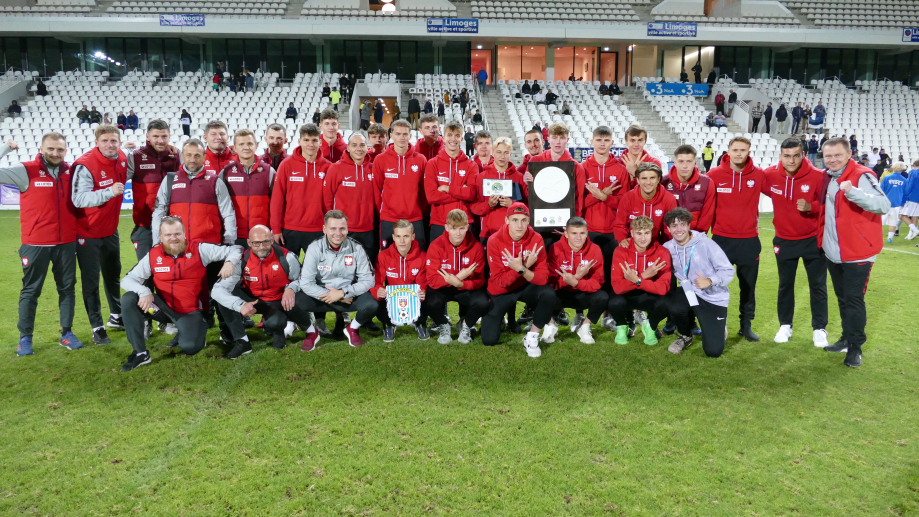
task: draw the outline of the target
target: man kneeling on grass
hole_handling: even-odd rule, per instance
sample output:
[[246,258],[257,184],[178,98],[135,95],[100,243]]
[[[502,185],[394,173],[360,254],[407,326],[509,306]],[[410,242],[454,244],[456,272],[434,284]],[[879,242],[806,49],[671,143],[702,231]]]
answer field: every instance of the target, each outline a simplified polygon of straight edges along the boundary
[[[300,280],[300,292],[296,294],[296,305],[307,312],[331,312],[344,313],[357,312],[356,316],[343,331],[350,346],[358,347],[363,345],[358,329],[372,320],[377,309],[377,303],[368,292],[375,282],[368,257],[360,244],[348,237],[348,217],[340,210],[329,210],[324,216],[323,237],[312,242],[306,250]],[[306,330],[306,338],[300,348],[304,351],[314,351],[320,335],[314,325],[310,325]]]
[[375,272],[375,283],[370,292],[378,302],[377,317],[383,325],[383,342],[392,342],[395,338],[395,328],[389,316],[387,305],[388,294],[385,286],[418,285],[419,299],[422,303],[418,317],[414,323],[418,339],[423,341],[429,339],[429,331],[425,324],[426,315],[425,293],[427,286],[427,280],[425,268],[426,256],[415,239],[414,227],[407,219],[401,219],[394,224],[392,238],[392,245],[378,254]]
[[684,208],[676,208],[665,214],[664,223],[674,238],[664,244],[672,257],[673,265],[673,275],[678,279],[678,288],[671,293],[670,306],[670,319],[675,323],[680,336],[667,348],[671,353],[678,354],[692,344],[692,313],[697,317],[702,331],[702,343],[704,352],[710,357],[719,357],[723,352],[727,335],[726,318],[730,295],[728,285],[734,277],[735,270],[722,249],[703,233],[690,230],[693,215]]
[[[224,246],[200,242],[188,243],[182,219],[174,216],[165,216],[159,226],[159,243],[129,271],[119,284],[126,292],[122,297],[122,314],[127,338],[134,349],[121,371],[128,371],[150,363],[151,359],[146,347],[145,324],[144,312],[155,321],[175,324],[178,333],[169,346],[177,346],[188,355],[194,355],[205,346],[208,327],[204,317],[210,295],[207,288],[207,266],[212,263],[225,262],[218,275],[224,279],[231,276],[242,255],[242,248],[238,246]],[[158,294],[153,294],[145,284],[150,277]]]
[[250,317],[255,314],[262,314],[265,332],[272,334],[272,348],[281,349],[286,345],[285,330],[290,320],[305,329],[311,325],[310,314],[295,304],[296,294],[299,290],[300,264],[296,255],[273,242],[271,230],[263,225],[256,225],[249,231],[247,243],[250,248],[243,253],[242,259],[235,267],[232,276],[217,282],[212,290],[212,299],[234,312],[226,318],[228,327],[236,346],[227,354],[227,359],[235,359],[253,350],[246,334],[242,317]]
[[[671,279],[671,253],[657,242],[652,218],[646,216],[639,216],[630,222],[630,238],[625,246],[618,246],[614,252],[611,272],[613,293],[610,297],[608,307],[609,312],[616,322],[626,322],[632,311],[645,311],[649,317],[642,319],[641,326],[645,345],[657,345],[659,336],[658,325],[668,314],[668,295]],[[616,344],[625,345],[629,338],[629,325],[619,323],[615,340]]]

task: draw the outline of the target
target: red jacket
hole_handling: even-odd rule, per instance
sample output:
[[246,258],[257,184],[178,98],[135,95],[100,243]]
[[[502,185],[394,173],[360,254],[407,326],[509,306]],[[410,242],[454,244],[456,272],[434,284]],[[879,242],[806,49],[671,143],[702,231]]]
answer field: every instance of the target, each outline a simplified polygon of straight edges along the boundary
[[158,190],[168,172],[177,172],[180,166],[179,154],[171,154],[169,150],[159,153],[148,143],[143,148],[133,151],[134,170],[131,187],[133,200],[133,219],[135,226],[150,227],[152,223],[152,214],[155,207]]
[[175,176],[170,196],[169,215],[180,217],[185,225],[188,243],[203,242],[220,245],[223,240],[223,222],[218,203],[216,189],[219,178],[217,173],[202,170],[191,180],[182,166]]
[[[424,192],[426,201],[430,204],[430,225],[444,225],[449,211],[456,209],[462,209],[467,215],[470,223],[474,223],[474,217],[469,205],[476,197],[475,180],[478,170],[474,162],[461,152],[456,158],[451,158],[447,155],[446,150],[442,149],[435,158],[427,161],[425,168],[424,183]],[[451,189],[447,192],[443,192],[437,189],[442,185],[447,185]]]
[[286,150],[282,149],[281,153],[275,157],[272,157],[269,150],[266,149],[265,153],[258,157],[259,160],[268,164],[277,171],[284,159],[288,157]]
[[209,291],[207,285],[206,267],[202,264],[199,252],[199,242],[189,242],[185,252],[174,259],[165,253],[162,244],[155,245],[148,254],[153,282],[157,292],[169,308],[179,314],[186,314],[196,311],[202,311],[208,309]]
[[[259,300],[270,301],[277,301],[282,299],[285,288],[290,282],[288,275],[281,264],[275,252],[272,249],[264,259],[260,259],[254,252],[248,251],[249,259],[242,265],[243,269],[240,281],[244,290]],[[283,259],[287,260],[288,249],[279,246]]]
[[477,153],[473,159],[474,162],[478,168],[478,172],[480,173],[490,166],[494,166],[494,155],[492,155],[487,163],[483,164]]
[[484,249],[471,231],[466,234],[465,240],[458,247],[454,247],[449,239],[449,235],[445,233],[429,244],[426,255],[427,284],[433,289],[452,287],[436,271],[441,270],[454,275],[475,263],[479,264],[475,271],[463,281],[462,290],[478,290],[484,286],[485,254]]
[[631,221],[643,215],[651,218],[654,224],[652,235],[655,241],[663,241],[670,238],[669,232],[663,224],[663,216],[677,206],[676,199],[659,184],[657,190],[650,201],[646,201],[642,196],[640,187],[636,186],[622,197],[614,226],[614,235],[618,242],[630,237],[630,227]]
[[361,165],[356,165],[347,152],[342,155],[340,160],[329,168],[325,179],[323,195],[323,211],[334,209],[340,210],[348,216],[348,226],[350,232],[364,232],[373,231],[376,212],[374,202],[374,193],[372,167],[371,161],[365,158]]
[[629,191],[633,185],[627,170],[617,159],[611,156],[603,165],[598,163],[592,154],[582,164],[586,177],[586,182],[602,190],[610,186],[614,180],[619,187],[609,195],[605,201],[601,201],[584,188],[583,192],[584,200],[583,216],[587,222],[589,232],[612,233],[617,211],[623,195]]
[[377,297],[378,290],[387,286],[409,285],[417,284],[423,292],[427,287],[426,254],[420,249],[417,240],[413,240],[408,254],[404,258],[400,255],[395,245],[392,245],[378,254],[375,270],[375,283],[370,292],[373,297],[379,300],[386,299]]
[[375,158],[373,164],[374,203],[379,211],[381,221],[396,222],[402,218],[414,222],[422,219],[422,209],[427,206],[424,194],[424,175],[426,160],[422,155],[417,153],[410,147],[402,157],[394,151],[394,145],[390,144],[383,153]]
[[208,147],[205,154],[204,171],[217,174],[221,171],[232,161],[238,162],[239,159],[237,154],[229,150],[229,147],[219,154],[215,153]]
[[29,187],[20,194],[20,208],[21,240],[23,244],[38,246],[55,245],[74,242],[76,238],[76,210],[72,201],[72,176],[69,164],[60,162],[57,180],[50,174],[40,152],[33,161],[23,162],[29,178]]
[[[549,285],[556,290],[578,291],[591,293],[599,290],[604,283],[604,262],[601,250],[588,239],[580,250],[576,252],[571,249],[566,238],[562,237],[552,246],[548,257]],[[566,283],[556,271],[560,269],[568,273],[575,274],[580,264],[592,261],[596,261],[596,265],[592,267],[584,277],[579,280],[577,286],[573,287]]]
[[725,98],[723,94],[719,93],[718,93],[715,98],[714,102],[716,103],[714,104],[722,104],[725,102]]
[[482,179],[510,179],[519,185],[523,197],[522,202],[528,205],[528,189],[523,180],[523,175],[514,168],[513,164],[509,163],[506,172],[499,172],[492,164],[474,178],[476,193],[476,199],[471,206],[472,211],[481,218],[480,222],[481,228],[480,237],[487,238],[505,226],[507,208],[499,205],[491,207],[488,202],[490,195],[482,191]]
[[437,155],[443,147],[443,138],[439,136],[433,147],[428,146],[423,138],[418,139],[414,148],[415,153],[421,154],[426,160],[430,160],[437,156]]
[[[87,238],[104,238],[114,234],[118,226],[123,195],[116,195],[98,207],[76,208],[77,236]],[[93,191],[108,189],[115,183],[125,184],[127,180],[127,159],[125,153],[119,149],[117,157],[113,159],[105,157],[97,147],[85,153],[74,162],[73,166],[82,165],[91,173],[93,180]]]
[[530,160],[534,157],[528,153],[524,155],[522,164],[517,167],[517,171],[522,175],[527,172],[528,168],[528,164]]
[[[670,252],[657,242],[652,241],[650,247],[642,253],[638,252],[632,239],[627,247],[617,247],[614,252],[611,267],[611,283],[615,293],[621,295],[635,290],[639,290],[658,295],[665,295],[670,290],[672,262]],[[626,264],[632,269],[638,271],[639,278],[649,265],[657,262],[662,259],[667,265],[653,277],[642,280],[640,287],[625,279],[621,264]]]
[[321,156],[333,164],[338,162],[347,151],[347,144],[344,140],[341,133],[338,133],[335,142],[331,148],[323,136],[320,137],[321,146],[320,153]]
[[[584,200],[583,199],[584,189],[577,186],[583,186],[586,182],[586,174],[583,167],[571,157],[570,153],[566,150],[558,161],[570,161],[575,163],[575,187],[576,207],[573,215],[582,214]],[[530,162],[549,161],[553,161],[551,154],[551,150],[546,150],[541,154],[530,159]]]
[[[661,162],[657,159],[653,157],[645,150],[642,151],[641,163],[653,163],[659,165],[663,169]],[[626,148],[619,157],[618,160],[621,165],[625,166],[622,156],[629,152]]]
[[702,175],[697,167],[693,170],[692,176],[685,184],[681,184],[675,167],[671,167],[668,175],[664,176],[661,184],[667,192],[671,193],[677,202],[677,206],[689,210],[692,214],[691,230],[707,233],[711,227],[714,215],[715,203],[715,189],[711,187],[711,180],[707,175]]
[[[507,226],[492,235],[487,242],[487,249],[488,265],[490,270],[487,291],[493,296],[503,294],[525,286],[529,283],[537,285],[546,285],[548,281],[547,253],[544,247],[544,239],[532,227],[528,227],[523,237],[517,243],[511,239]],[[509,268],[502,252],[506,250],[514,256],[521,256],[525,263],[526,257],[533,251],[534,245],[538,253],[536,261],[530,269],[535,274],[533,279],[530,283],[516,271]]]
[[239,162],[234,162],[226,166],[221,173],[222,177],[226,184],[236,216],[237,228],[237,238],[248,238],[249,230],[254,226],[259,225],[270,226],[269,210],[271,186],[270,182],[271,166],[267,163],[258,160],[253,164],[251,172],[247,174]]
[[[794,176],[788,176],[781,163],[766,169],[764,173],[768,187],[766,194],[772,198],[774,212],[773,221],[777,238],[789,240],[801,240],[816,236],[821,218],[821,205],[824,201],[828,176],[824,171],[814,168],[809,160],[804,159],[800,168]],[[800,198],[812,206],[809,212],[798,211],[797,202]]]
[[[841,261],[848,262],[863,260],[878,254],[883,246],[883,239],[880,215],[868,212],[846,198],[844,194],[840,189],[834,200],[837,230]],[[860,178],[863,174],[874,173],[871,169],[858,164],[851,158],[844,171],[836,181],[840,183],[850,181],[853,186],[858,186]],[[818,245],[822,246],[825,223],[825,216],[819,217]],[[821,209],[825,210],[826,204]]]
[[315,232],[322,231],[324,221],[323,200],[324,179],[332,163],[318,155],[314,162],[308,162],[302,153],[302,147],[297,147],[289,158],[285,159],[277,172],[271,197],[270,216],[272,233],[276,235],[281,234],[283,229],[307,232]]
[[730,238],[750,238],[758,236],[757,228],[759,216],[758,209],[760,194],[769,192],[763,169],[755,167],[750,157],[742,172],[732,171],[729,155],[724,155],[719,165],[711,169],[708,174],[716,189],[715,206],[712,234]]

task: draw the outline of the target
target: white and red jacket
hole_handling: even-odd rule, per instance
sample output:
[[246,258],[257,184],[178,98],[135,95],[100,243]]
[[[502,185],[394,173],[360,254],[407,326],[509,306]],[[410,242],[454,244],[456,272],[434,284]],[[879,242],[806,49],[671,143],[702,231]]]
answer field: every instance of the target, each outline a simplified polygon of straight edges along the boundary
[[[580,250],[574,252],[570,247],[566,238],[563,237],[552,246],[548,257],[549,285],[556,290],[563,290],[593,293],[600,289],[604,281],[604,261],[600,248],[592,243],[588,238]],[[596,263],[583,278],[578,281],[577,286],[573,287],[566,283],[556,271],[561,270],[567,273],[576,274],[578,267],[582,264],[586,264],[594,260]]]
[[[764,173],[768,187],[767,195],[771,197],[773,204],[773,220],[776,236],[786,240],[802,240],[817,236],[821,216],[821,206],[824,202],[829,176],[822,170],[814,168],[809,160],[804,159],[798,171],[790,177],[781,163],[766,169]],[[798,211],[797,204],[799,198],[811,205],[811,210],[807,212]]]
[[374,201],[374,193],[372,167],[371,161],[365,158],[361,165],[357,165],[346,151],[342,156],[340,160],[329,168],[324,185],[323,199],[324,211],[335,209],[344,212],[348,219],[348,226],[349,232],[364,232],[373,231],[376,213]]
[[729,155],[724,155],[718,166],[711,169],[708,174],[716,191],[712,234],[730,238],[750,238],[758,236],[759,202],[761,193],[765,195],[769,191],[763,170],[755,166],[751,158],[749,158],[742,172],[737,172],[732,169]]
[[715,190],[711,184],[711,180],[708,176],[702,175],[696,166],[689,180],[685,183],[681,183],[675,167],[671,167],[669,173],[665,175],[661,183],[664,189],[673,195],[677,202],[677,206],[689,210],[692,214],[691,230],[707,233],[711,227],[714,215],[715,201]]
[[239,160],[238,155],[230,150],[229,146],[220,153],[215,153],[208,147],[205,154],[204,168],[204,172],[207,173],[219,174],[230,162],[238,162]]
[[621,199],[634,185],[627,170],[618,160],[611,156],[602,165],[597,162],[594,155],[590,155],[582,164],[586,178],[586,182],[601,190],[605,189],[615,181],[618,187],[602,201],[595,197],[585,188],[583,189],[584,203],[583,216],[587,222],[589,232],[612,233],[614,224]]
[[[621,295],[636,290],[644,291],[651,294],[660,295],[666,295],[670,288],[672,263],[671,254],[665,247],[652,240],[648,249],[643,252],[638,252],[633,239],[627,247],[617,247],[614,252],[611,267],[611,282],[614,293]],[[667,265],[654,276],[647,279],[642,279],[641,286],[625,279],[621,264],[625,264],[638,273],[639,277],[650,266],[659,261],[664,261]]]
[[414,223],[422,219],[422,210],[427,208],[424,192],[424,175],[426,159],[410,147],[402,157],[395,152],[394,145],[390,144],[383,153],[375,157],[373,164],[374,204],[378,209],[381,221],[396,222],[402,218]]
[[413,240],[406,256],[402,257],[394,244],[378,254],[375,272],[375,283],[370,292],[373,297],[379,300],[386,299],[377,297],[379,289],[388,286],[408,285],[417,284],[422,291],[427,289],[426,253],[420,249],[417,240]]
[[[547,285],[548,279],[547,254],[542,236],[529,226],[524,235],[519,241],[515,241],[510,237],[507,224],[502,229],[492,235],[487,242],[487,250],[488,264],[490,270],[487,291],[493,296],[503,294],[525,286],[529,283],[537,285]],[[534,250],[534,246],[538,253],[536,261],[529,269],[535,274],[530,283],[515,270],[508,267],[503,251],[507,250],[512,256],[520,256],[525,264],[527,258]]]
[[474,178],[474,182],[477,194],[476,199],[471,205],[472,212],[480,217],[480,238],[487,238],[505,226],[507,208],[500,205],[493,207],[489,205],[490,194],[482,191],[482,180],[487,179],[506,179],[511,180],[519,186],[522,196],[521,202],[528,205],[528,190],[522,174],[510,162],[507,169],[503,172],[498,171],[492,164]]
[[[474,217],[469,204],[477,198],[474,181],[479,169],[464,153],[459,153],[456,158],[451,158],[443,148],[433,159],[427,161],[425,168],[424,187],[425,199],[430,205],[430,225],[444,225],[448,213],[454,209],[461,209],[466,213],[470,223],[474,223]],[[450,187],[448,192],[439,191],[439,187],[444,185]]]
[[283,161],[276,175],[271,197],[270,210],[271,229],[273,234],[278,235],[285,229],[304,232],[321,232],[324,222],[323,199],[323,187],[326,174],[332,163],[318,155],[316,161],[308,162],[302,153],[302,147],[297,147],[289,158]]
[[470,276],[463,280],[461,290],[478,290],[484,286],[485,255],[484,248],[474,236],[472,232],[467,232],[464,241],[458,246],[453,246],[449,239],[449,235],[445,233],[429,244],[426,255],[427,285],[434,289],[451,287],[437,271],[441,270],[454,275],[473,264],[478,264],[477,268]]
[[620,203],[614,227],[614,235],[618,242],[630,237],[630,222],[640,216],[646,216],[651,218],[654,224],[652,236],[655,241],[664,241],[670,238],[669,232],[663,224],[663,218],[665,214],[677,206],[676,199],[659,184],[657,190],[651,200],[645,200],[638,185],[624,195]]

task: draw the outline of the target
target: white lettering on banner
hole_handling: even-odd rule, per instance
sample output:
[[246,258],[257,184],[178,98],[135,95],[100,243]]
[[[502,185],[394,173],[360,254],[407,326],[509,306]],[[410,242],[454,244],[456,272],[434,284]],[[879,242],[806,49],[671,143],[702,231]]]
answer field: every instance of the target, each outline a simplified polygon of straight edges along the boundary
[[53,182],[45,182],[38,181],[34,182],[34,187],[52,187],[54,186]]
[[289,181],[294,182],[303,182],[305,178],[301,177],[295,177],[293,176],[289,178]]
[[156,267],[155,266],[154,271],[159,273],[170,272],[170,267],[166,266],[168,267]]
[[[140,169],[155,169],[157,165],[153,164],[140,164]],[[145,155],[144,158],[145,159],[146,159]]]
[[721,193],[731,193],[733,189],[729,188],[718,188],[717,187],[716,192]]
[[384,176],[386,178],[391,178],[395,179],[399,178],[399,175],[397,174],[385,173]]
[[186,184],[182,183],[175,183],[172,185],[172,189],[185,188],[186,186]]
[[109,180],[101,181],[99,183],[99,187],[105,187],[113,184],[115,180],[111,179],[107,179]]
[[343,186],[348,187],[356,187],[356,182],[343,181],[342,184]]
[[244,178],[239,176],[232,176],[227,178],[227,181],[232,182],[244,182]]

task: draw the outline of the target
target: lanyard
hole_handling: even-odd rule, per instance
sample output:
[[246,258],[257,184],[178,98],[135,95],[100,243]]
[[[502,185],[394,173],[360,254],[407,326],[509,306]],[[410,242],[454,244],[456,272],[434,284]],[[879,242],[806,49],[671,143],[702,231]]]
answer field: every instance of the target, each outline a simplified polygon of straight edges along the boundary
[[694,246],[691,251],[684,267],[684,277],[688,279],[688,272],[690,267],[690,263],[695,250],[695,246]]

